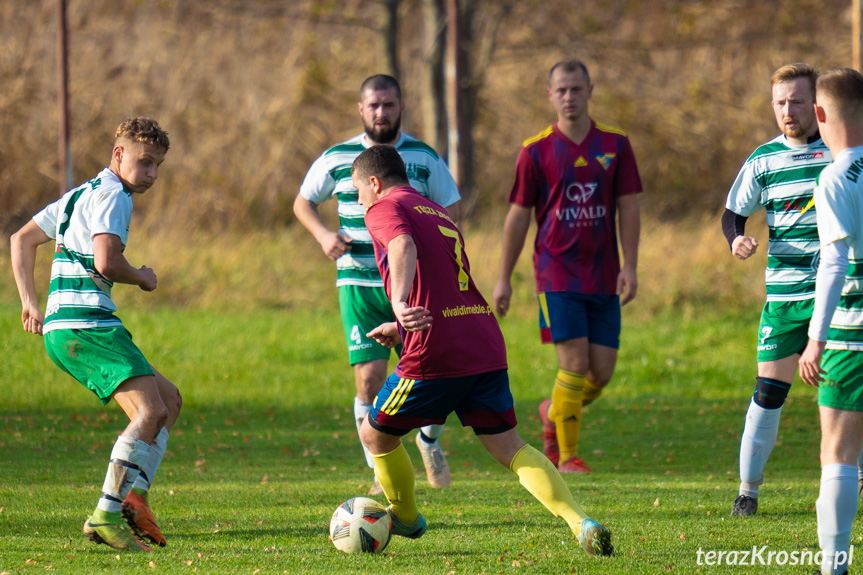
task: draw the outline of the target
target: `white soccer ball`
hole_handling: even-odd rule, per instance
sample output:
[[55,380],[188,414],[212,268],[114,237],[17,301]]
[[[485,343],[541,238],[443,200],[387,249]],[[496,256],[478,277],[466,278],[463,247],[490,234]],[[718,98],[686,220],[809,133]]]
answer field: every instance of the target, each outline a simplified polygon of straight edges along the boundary
[[385,549],[390,540],[392,528],[392,521],[385,507],[375,500],[364,497],[356,497],[343,502],[335,511],[330,522],[330,538],[336,548],[344,553],[380,553]]

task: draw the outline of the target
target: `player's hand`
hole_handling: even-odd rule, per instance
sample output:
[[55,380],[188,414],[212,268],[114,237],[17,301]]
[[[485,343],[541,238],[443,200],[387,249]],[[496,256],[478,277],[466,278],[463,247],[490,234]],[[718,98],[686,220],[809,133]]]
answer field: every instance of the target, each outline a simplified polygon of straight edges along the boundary
[[329,232],[322,240],[320,243],[323,250],[327,257],[334,261],[349,251],[351,248],[352,239],[335,232]]
[[393,304],[393,311],[399,324],[407,331],[416,332],[430,329],[432,322],[432,317],[430,311],[420,306],[416,307],[408,307],[407,302],[398,302]]
[[150,292],[155,290],[157,286],[157,277],[153,269],[146,266],[143,266],[138,270],[141,278],[141,282],[139,286],[142,290]]
[[618,276],[617,283],[616,294],[622,298],[620,300],[621,306],[625,305],[631,301],[636,297],[638,284],[637,279],[637,275],[635,271],[624,266]]
[[827,342],[814,340],[810,338],[806,347],[798,362],[800,377],[806,384],[817,388],[823,380],[824,371],[820,368],[821,359]]
[[497,314],[501,317],[503,317],[507,314],[510,307],[512,292],[511,281],[499,279],[493,291],[493,298],[494,308]]
[[24,307],[22,311],[22,319],[23,329],[27,332],[42,336],[43,334],[44,315],[39,309],[30,307]]
[[378,326],[365,335],[368,337],[372,338],[378,343],[389,348],[392,348],[401,343],[402,341],[398,328],[398,324],[395,322],[388,322]]
[[732,243],[732,255],[741,260],[745,260],[756,253],[759,243],[754,237],[744,236],[737,236]]

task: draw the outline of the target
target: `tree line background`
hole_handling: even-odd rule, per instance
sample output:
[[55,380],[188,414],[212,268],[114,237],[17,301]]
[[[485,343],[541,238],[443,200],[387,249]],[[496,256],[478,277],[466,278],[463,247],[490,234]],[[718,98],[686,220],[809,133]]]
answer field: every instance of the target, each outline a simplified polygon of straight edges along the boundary
[[[362,130],[356,107],[360,82],[372,73],[394,73],[400,78],[407,106],[402,129],[430,143],[446,157],[444,59],[448,30],[445,0],[157,0],[147,1],[68,0],[70,126],[75,184],[94,176],[109,160],[113,131],[124,117],[151,115],[169,132],[173,146],[160,173],[160,183],[136,204],[136,230],[242,231],[252,228],[276,229],[294,222],[291,207],[307,168],[325,148]],[[769,74],[785,62],[805,61],[823,70],[851,64],[851,3],[808,0],[460,0],[463,80],[459,88],[466,129],[461,135],[467,164],[462,184],[470,221],[498,221],[512,183],[513,164],[522,141],[547,127],[556,118],[546,96],[547,70],[557,60],[578,56],[588,64],[595,87],[590,115],[629,132],[646,190],[643,203],[647,217],[662,221],[718,213],[738,168],[755,147],[778,133],[770,106]],[[11,0],[0,4],[0,228],[10,233],[59,194],[57,145],[56,4],[53,0]]]

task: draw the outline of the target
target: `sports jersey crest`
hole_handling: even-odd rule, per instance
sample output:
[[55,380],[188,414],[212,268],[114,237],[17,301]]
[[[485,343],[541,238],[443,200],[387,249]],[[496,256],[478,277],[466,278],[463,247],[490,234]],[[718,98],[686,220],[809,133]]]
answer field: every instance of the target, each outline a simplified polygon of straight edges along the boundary
[[602,165],[605,170],[608,170],[611,164],[617,155],[613,153],[607,153],[609,154],[597,155],[596,160]]

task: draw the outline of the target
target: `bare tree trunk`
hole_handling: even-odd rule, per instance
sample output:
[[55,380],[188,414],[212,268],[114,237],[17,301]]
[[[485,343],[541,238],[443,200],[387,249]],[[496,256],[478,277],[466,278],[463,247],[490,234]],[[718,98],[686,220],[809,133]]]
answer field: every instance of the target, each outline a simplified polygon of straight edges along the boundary
[[399,0],[382,0],[386,13],[386,23],[384,31],[385,48],[388,73],[398,80],[400,71],[398,63],[398,14]]
[[465,186],[465,164],[462,157],[463,142],[469,131],[464,131],[462,124],[461,107],[464,100],[462,92],[463,78],[463,62],[461,46],[462,36],[460,22],[461,15],[459,0],[447,0],[447,60],[446,64],[447,102],[447,139],[448,163],[455,180],[459,187],[463,200],[469,200],[471,189]]
[[446,98],[444,76],[444,68],[446,12],[443,0],[422,0],[425,42],[424,57],[424,79],[423,114],[424,140],[429,144],[443,157],[447,157],[446,114]]
[[515,4],[515,0],[463,0],[460,9],[459,17],[461,21],[457,66],[458,71],[459,127],[458,133],[459,149],[458,183],[466,203],[465,208],[469,211],[473,203],[472,199],[475,185],[474,171],[475,147],[472,129],[476,119],[480,91],[483,85],[486,71],[490,64],[497,45],[496,37],[501,24]]

